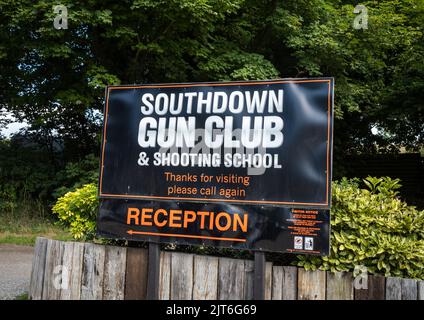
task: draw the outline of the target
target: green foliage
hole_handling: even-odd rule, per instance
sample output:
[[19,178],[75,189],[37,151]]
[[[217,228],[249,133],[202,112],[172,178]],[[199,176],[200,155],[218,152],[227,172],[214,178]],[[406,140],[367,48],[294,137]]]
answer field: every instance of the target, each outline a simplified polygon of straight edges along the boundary
[[17,206],[17,202],[16,191],[12,185],[4,184],[3,186],[3,183],[0,187],[0,211],[5,211],[10,212],[14,210]]
[[69,230],[75,239],[92,239],[95,234],[96,218],[98,210],[97,187],[95,184],[87,184],[79,188],[74,191],[66,193],[66,194],[58,199],[52,209],[53,213],[58,216],[60,224],[69,229]]
[[14,202],[13,203],[13,209],[7,208],[0,209],[0,244],[6,243],[24,245],[34,245],[37,237],[46,237],[59,240],[68,240],[72,239],[71,235],[60,227],[56,225],[51,216],[48,215],[47,210],[41,201],[28,198],[30,199],[20,199]]
[[[47,146],[60,140],[71,160],[75,161],[98,148],[99,121],[87,115],[94,110],[101,111],[103,104],[103,89],[108,84],[260,79],[282,77],[335,76],[336,87],[335,103],[336,125],[335,147],[347,152],[365,151],[392,151],[404,147],[417,151],[424,142],[423,104],[424,82],[424,2],[420,0],[404,0],[366,1],[362,3],[368,10],[368,30],[357,30],[353,28],[355,1],[313,0],[309,1],[287,0],[262,1],[244,0],[134,0],[123,2],[99,1],[61,1],[68,9],[69,29],[56,31],[53,27],[55,1],[0,0],[0,105],[30,125],[29,131]],[[378,134],[371,133],[372,128],[379,129]]]
[[208,72],[209,76],[217,80],[225,81],[234,80],[244,80],[267,79],[276,78],[279,74],[271,62],[267,61],[262,55],[245,53],[236,51],[229,51],[231,52],[226,52],[216,57],[212,57],[206,62],[201,64],[200,66],[204,71]]
[[309,1],[287,0],[260,1],[248,0],[182,0],[76,1],[64,0],[59,3],[68,7],[68,30],[56,30],[53,26],[55,0],[0,0],[0,129],[10,121],[5,115],[10,113],[18,120],[28,123],[21,145],[0,138],[0,205],[11,210],[16,202],[25,197],[32,197],[49,202],[53,193],[56,198],[77,186],[95,181],[96,170],[85,157],[98,152],[105,86],[112,84],[264,79],[286,77],[335,76],[335,123],[334,152],[335,176],[343,177],[344,155],[348,153],[397,152],[402,146],[409,150],[419,150],[424,144],[424,32],[424,0],[405,0],[365,1],[369,19],[368,30],[355,30],[353,26],[355,1],[313,0]]
[[90,154],[81,160],[76,162],[71,162],[67,163],[64,169],[58,172],[55,179],[56,183],[60,186],[55,190],[53,194],[54,198],[58,198],[62,196],[68,192],[72,191],[77,188],[89,183],[98,183],[99,167],[99,158],[98,158],[92,154]]
[[12,211],[16,208],[17,203],[30,199],[39,200],[51,194],[54,178],[54,166],[51,162],[49,155],[34,145],[22,137],[12,140],[0,140],[0,210]]
[[424,279],[424,211],[419,211],[403,202],[397,198],[397,190],[400,186],[398,179],[382,178],[373,178],[369,177],[363,181],[369,189],[361,189],[358,180],[350,180],[344,179],[333,183],[333,200],[331,212],[331,251],[329,256],[324,257],[299,256],[296,264],[310,270],[318,269],[336,271],[353,271],[356,266],[366,266],[371,273],[382,273],[389,276]]
[[28,293],[25,293],[21,294],[17,296],[16,296],[14,300],[29,300],[29,295]]
[[[26,135],[17,135],[10,140],[0,140],[0,212],[12,212],[20,208],[19,204],[24,203],[36,203],[45,207],[36,209],[44,210],[52,200],[57,198],[74,189],[88,183],[97,183],[99,160],[95,155],[91,154],[78,161],[68,162],[62,170],[59,160],[47,152],[43,147],[32,141],[30,136]],[[38,213],[34,210],[33,214]]]

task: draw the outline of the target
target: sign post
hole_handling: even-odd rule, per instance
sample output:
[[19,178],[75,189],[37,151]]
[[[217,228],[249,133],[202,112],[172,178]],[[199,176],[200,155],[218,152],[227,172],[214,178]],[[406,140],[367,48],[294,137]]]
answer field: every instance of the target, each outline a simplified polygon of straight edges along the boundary
[[159,288],[160,254],[160,244],[153,242],[148,242],[148,267],[147,290],[147,294],[146,298],[149,300],[159,300]]
[[254,256],[254,270],[253,299],[256,300],[264,300],[265,298],[265,274],[266,266],[265,253],[263,252],[255,251]]
[[255,251],[255,298],[263,297],[263,276],[265,269],[264,251],[324,255],[329,254],[329,225],[330,219],[334,88],[332,78],[286,79],[263,81],[131,85],[107,87],[106,93],[99,187],[100,207],[97,225],[97,236],[155,243],[149,244],[149,271],[152,275],[149,297],[157,298],[156,272],[159,257],[158,242],[225,247]]

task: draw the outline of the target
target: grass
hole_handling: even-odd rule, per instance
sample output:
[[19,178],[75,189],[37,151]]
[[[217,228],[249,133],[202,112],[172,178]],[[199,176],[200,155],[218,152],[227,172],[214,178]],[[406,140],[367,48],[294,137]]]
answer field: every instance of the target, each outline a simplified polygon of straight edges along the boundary
[[72,240],[72,235],[54,222],[52,217],[43,207],[27,203],[25,204],[21,204],[12,211],[0,212],[0,244],[34,245],[36,238],[41,236],[57,240]]
[[15,300],[29,300],[29,296],[28,293],[24,293],[15,297]]

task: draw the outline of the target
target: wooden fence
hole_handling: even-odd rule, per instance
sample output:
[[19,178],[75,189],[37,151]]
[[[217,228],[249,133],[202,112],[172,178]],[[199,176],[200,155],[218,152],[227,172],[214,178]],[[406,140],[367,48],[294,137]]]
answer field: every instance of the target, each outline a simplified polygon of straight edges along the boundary
[[[31,276],[29,297],[35,299],[146,299],[148,250],[139,248],[107,246],[90,243],[66,242],[37,238]],[[266,265],[265,290],[265,299],[282,300],[424,300],[424,281],[376,276],[368,276],[368,289],[354,289],[352,273],[333,273],[321,271],[306,271],[301,268],[286,266],[274,266],[269,261]],[[159,299],[216,299],[220,300],[235,299],[253,299],[253,261],[220,257],[198,255],[167,251],[162,251],[160,257]]]

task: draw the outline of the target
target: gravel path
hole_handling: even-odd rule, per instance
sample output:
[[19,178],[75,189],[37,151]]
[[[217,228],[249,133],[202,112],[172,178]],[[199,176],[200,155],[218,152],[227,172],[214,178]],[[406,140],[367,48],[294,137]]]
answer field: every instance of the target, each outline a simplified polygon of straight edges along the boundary
[[7,245],[2,244],[0,247],[0,300],[13,299],[17,296],[28,292],[34,247],[29,246],[11,245],[7,244]]

